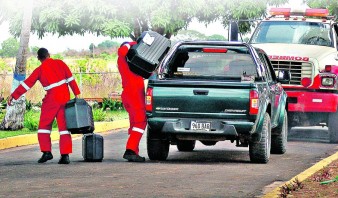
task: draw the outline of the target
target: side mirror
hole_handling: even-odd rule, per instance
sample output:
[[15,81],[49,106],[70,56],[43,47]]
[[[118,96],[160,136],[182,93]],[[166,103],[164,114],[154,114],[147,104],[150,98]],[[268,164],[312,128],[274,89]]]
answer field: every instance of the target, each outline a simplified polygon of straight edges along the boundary
[[283,83],[288,83],[291,79],[291,75],[290,71],[286,70],[278,70],[276,77],[277,75],[277,81]]

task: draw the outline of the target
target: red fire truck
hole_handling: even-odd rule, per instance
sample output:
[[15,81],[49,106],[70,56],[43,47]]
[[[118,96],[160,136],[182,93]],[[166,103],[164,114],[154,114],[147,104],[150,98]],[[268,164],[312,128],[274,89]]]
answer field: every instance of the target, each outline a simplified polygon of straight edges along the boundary
[[253,46],[261,48],[268,54],[275,71],[282,69],[291,71],[291,82],[282,85],[288,96],[287,103],[287,109],[289,117],[288,125],[290,129],[295,126],[312,126],[323,125],[328,127],[329,131],[330,142],[334,143],[338,143],[338,114],[337,110],[338,102],[338,84],[337,80],[338,70],[338,26],[334,17],[328,15],[329,13],[327,9],[309,9],[273,8],[269,11],[271,16],[261,21],[256,28],[249,41]]

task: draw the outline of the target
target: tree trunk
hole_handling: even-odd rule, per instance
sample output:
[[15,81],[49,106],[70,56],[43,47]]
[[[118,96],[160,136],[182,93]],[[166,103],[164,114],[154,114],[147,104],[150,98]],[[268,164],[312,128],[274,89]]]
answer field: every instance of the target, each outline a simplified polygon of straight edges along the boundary
[[[23,16],[21,33],[20,38],[20,47],[16,59],[16,64],[15,68],[14,75],[11,92],[13,92],[26,77],[26,71],[27,53],[30,34],[31,28],[32,14],[33,4],[33,0],[26,0],[22,2],[25,3]],[[23,128],[24,115],[26,106],[26,100],[24,95],[17,100],[13,100],[12,106],[7,105],[6,114],[0,126],[0,129],[5,130],[17,130]]]

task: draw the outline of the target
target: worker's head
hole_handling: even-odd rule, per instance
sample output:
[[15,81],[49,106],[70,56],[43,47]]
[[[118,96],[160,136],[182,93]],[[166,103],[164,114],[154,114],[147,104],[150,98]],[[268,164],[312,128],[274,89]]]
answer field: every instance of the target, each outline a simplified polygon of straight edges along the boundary
[[40,48],[37,53],[38,56],[37,57],[40,62],[41,60],[41,62],[50,57],[48,50],[45,48]]

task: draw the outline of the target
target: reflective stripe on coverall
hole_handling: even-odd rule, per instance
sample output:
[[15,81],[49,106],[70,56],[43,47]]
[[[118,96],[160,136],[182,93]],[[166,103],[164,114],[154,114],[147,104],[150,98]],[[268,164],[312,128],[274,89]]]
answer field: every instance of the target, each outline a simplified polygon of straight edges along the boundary
[[128,64],[126,60],[126,56],[128,51],[132,45],[136,44],[136,42],[129,42],[121,46],[118,50],[118,68],[121,75],[123,91],[122,94],[122,101],[125,108],[129,115],[130,127],[128,130],[129,136],[126,146],[126,149],[134,150],[133,151],[138,154],[139,152],[139,143],[145,130],[147,122],[146,121],[145,98],[145,90],[144,81],[143,77],[137,75],[130,70]]
[[67,154],[72,153],[72,141],[70,132],[67,131],[65,115],[65,105],[70,99],[70,94],[68,86],[69,85],[75,95],[81,94],[76,82],[69,68],[63,61],[46,58],[39,67],[35,69],[31,75],[19,85],[17,89],[11,94],[13,98],[17,100],[22,95],[35,85],[36,81],[39,80],[41,84],[47,92],[46,95],[42,101],[41,112],[38,131],[38,138],[41,152],[51,151],[51,142],[50,133],[52,129],[52,123],[56,117],[60,136],[60,154]]

